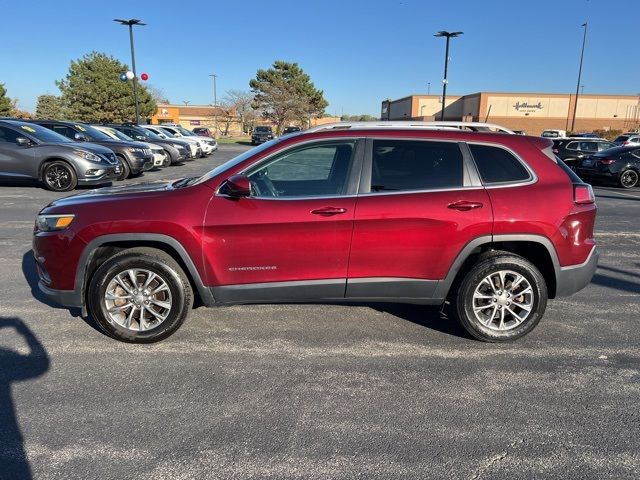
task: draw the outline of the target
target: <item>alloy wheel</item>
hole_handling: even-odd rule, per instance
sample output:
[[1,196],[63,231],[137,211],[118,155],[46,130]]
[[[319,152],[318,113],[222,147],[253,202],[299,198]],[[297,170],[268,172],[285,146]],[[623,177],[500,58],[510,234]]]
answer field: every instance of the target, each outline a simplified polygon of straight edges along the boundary
[[638,181],[638,173],[633,170],[627,170],[622,173],[620,180],[621,185],[625,188],[631,188],[637,185]]
[[67,189],[71,184],[72,178],[70,171],[66,168],[58,165],[55,165],[47,169],[46,176],[46,180],[49,185],[57,190]]

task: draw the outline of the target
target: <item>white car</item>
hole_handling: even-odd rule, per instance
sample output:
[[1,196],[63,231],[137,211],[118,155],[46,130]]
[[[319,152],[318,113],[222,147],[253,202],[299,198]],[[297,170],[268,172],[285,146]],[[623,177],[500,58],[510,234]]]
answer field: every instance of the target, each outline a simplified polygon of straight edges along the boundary
[[[188,138],[180,137],[180,140],[187,141],[191,149],[191,154],[193,158],[202,157],[204,154],[202,150],[201,144],[196,140]],[[162,129],[160,125],[140,125],[141,127],[151,131],[157,134],[162,138],[177,138],[177,136],[173,134],[169,131]]]
[[169,165],[170,159],[163,148],[159,145],[146,142],[140,142],[111,127],[100,125],[91,125],[96,129],[104,133],[113,139],[127,141],[133,141],[147,145],[152,152],[154,160],[154,166],[162,168]]
[[180,125],[174,124],[162,124],[158,126],[164,130],[168,131],[177,137],[194,139],[200,142],[203,152],[208,155],[212,153],[218,149],[217,141],[213,138],[200,136],[191,131],[188,130]]

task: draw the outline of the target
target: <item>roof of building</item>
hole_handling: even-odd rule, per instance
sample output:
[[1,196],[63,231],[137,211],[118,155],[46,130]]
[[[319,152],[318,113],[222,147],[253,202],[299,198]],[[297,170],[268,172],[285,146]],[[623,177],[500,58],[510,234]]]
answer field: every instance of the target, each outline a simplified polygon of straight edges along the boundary
[[[185,105],[163,104],[158,104],[157,109],[166,108],[177,108],[180,116],[193,116],[197,117],[216,116],[225,116],[228,114],[226,109],[219,106],[215,107],[211,105]],[[233,115],[237,114],[232,108],[229,112]]]

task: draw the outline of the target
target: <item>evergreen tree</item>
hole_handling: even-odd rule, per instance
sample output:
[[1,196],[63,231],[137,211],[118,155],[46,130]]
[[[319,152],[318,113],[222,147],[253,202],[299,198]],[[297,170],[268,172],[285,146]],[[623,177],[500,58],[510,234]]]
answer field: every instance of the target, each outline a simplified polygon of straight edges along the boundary
[[45,119],[66,119],[61,99],[54,95],[46,94],[44,95],[40,95],[37,100],[36,113],[36,118]]
[[6,96],[6,89],[2,83],[0,83],[0,116],[9,116],[13,110],[13,106],[12,102],[10,98]]
[[[119,79],[119,75],[128,70],[128,66],[113,57],[97,52],[92,52],[78,60],[72,61],[66,78],[56,82],[62,93],[61,99],[67,114],[68,118],[80,121],[99,123],[104,122],[122,122],[135,120],[135,107],[131,81],[123,82]],[[151,117],[156,112],[156,103],[143,84],[138,83],[139,112],[142,119]]]

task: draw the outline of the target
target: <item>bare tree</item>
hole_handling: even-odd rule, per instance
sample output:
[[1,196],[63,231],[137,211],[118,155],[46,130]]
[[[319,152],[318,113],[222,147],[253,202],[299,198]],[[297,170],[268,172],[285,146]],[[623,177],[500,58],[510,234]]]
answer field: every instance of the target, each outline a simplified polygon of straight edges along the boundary
[[170,103],[168,99],[164,93],[161,89],[152,85],[146,85],[147,90],[155,102],[159,104],[168,104]]
[[240,119],[242,130],[245,133],[247,124],[252,124],[258,116],[258,112],[252,108],[254,96],[252,93],[240,90],[228,90],[222,103],[223,107],[228,110],[234,109]]

